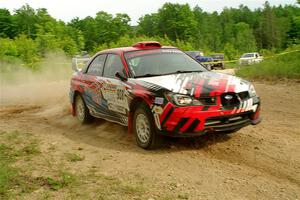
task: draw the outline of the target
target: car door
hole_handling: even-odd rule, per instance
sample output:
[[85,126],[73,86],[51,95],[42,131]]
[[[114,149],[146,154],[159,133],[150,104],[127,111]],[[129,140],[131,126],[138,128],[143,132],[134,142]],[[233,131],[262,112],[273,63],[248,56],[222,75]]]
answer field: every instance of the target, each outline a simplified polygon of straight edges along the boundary
[[118,72],[126,77],[126,75],[123,63],[122,63],[120,55],[114,54],[108,54],[104,68],[103,75],[103,84],[101,90],[103,97],[107,104],[108,114],[112,121],[118,122],[122,124],[127,125],[127,118],[129,109],[128,100],[128,85],[116,77],[116,73]]
[[85,102],[91,114],[92,115],[96,117],[102,117],[106,115],[106,110],[107,112],[105,101],[103,101],[103,97],[101,91],[102,84],[103,82],[102,77],[104,65],[106,60],[107,54],[101,54],[97,56],[93,59],[93,60],[89,65],[86,71],[83,75],[82,82],[83,80],[83,92],[84,90],[83,97]]

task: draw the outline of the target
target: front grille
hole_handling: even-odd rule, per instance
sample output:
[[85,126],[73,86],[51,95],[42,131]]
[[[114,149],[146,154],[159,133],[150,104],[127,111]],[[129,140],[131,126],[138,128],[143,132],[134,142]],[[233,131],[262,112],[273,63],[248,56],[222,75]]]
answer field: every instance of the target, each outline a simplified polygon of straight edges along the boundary
[[227,107],[236,106],[240,104],[240,102],[236,93],[231,92],[229,93],[225,93],[221,95],[221,102],[223,106],[223,107]]
[[247,124],[251,122],[251,114],[254,114],[251,112],[246,112],[244,113],[226,116],[211,117],[206,119],[204,128],[207,129],[221,130],[225,128],[230,128],[234,126],[238,126],[243,124]]

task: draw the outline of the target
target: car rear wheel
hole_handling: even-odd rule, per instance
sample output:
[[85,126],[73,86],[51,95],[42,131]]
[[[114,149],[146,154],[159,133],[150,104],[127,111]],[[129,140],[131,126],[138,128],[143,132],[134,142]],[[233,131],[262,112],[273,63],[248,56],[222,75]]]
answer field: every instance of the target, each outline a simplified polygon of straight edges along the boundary
[[75,99],[75,113],[78,120],[83,124],[85,124],[91,122],[93,118],[90,114],[88,109],[81,95],[77,95]]
[[158,135],[156,131],[152,114],[149,109],[145,104],[141,104],[136,110],[134,114],[133,123],[133,128],[136,139],[137,144],[142,148],[147,149],[153,149],[159,147],[162,143],[162,136]]

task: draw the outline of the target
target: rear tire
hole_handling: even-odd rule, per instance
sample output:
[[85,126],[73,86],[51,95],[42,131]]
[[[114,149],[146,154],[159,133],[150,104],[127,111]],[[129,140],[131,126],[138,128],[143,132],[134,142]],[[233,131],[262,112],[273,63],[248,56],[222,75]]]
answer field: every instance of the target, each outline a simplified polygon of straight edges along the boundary
[[81,95],[79,94],[80,95],[76,95],[75,100],[75,113],[77,118],[80,122],[82,124],[86,124],[92,121],[93,119],[93,118],[90,114],[88,109]]
[[133,129],[136,140],[138,146],[144,149],[153,149],[157,148],[161,146],[163,140],[162,136],[157,134],[152,114],[148,107],[144,104],[141,104],[136,110],[133,117]]

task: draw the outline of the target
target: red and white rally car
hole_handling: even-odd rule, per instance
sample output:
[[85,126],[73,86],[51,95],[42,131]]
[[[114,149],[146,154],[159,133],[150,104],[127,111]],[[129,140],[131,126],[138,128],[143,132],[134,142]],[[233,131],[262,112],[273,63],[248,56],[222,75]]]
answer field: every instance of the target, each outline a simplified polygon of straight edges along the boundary
[[168,46],[162,46],[157,42],[140,42],[130,47],[119,48],[105,50],[97,53],[82,70],[75,72],[71,80],[70,99],[74,116],[76,115],[81,123],[86,123],[94,117],[101,118],[127,126],[129,131],[133,130],[138,145],[143,148],[148,149],[156,147],[162,136],[193,137],[209,132],[228,132],[235,131],[250,124],[255,125],[261,121],[260,114],[260,99],[257,95],[253,86],[246,81],[234,76],[209,71],[195,60],[177,48]]

